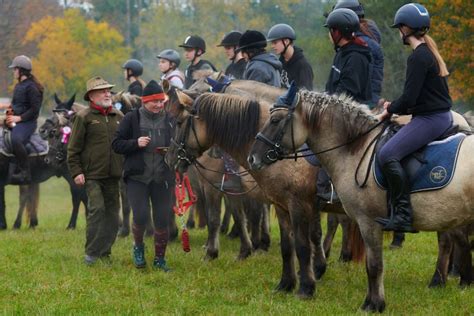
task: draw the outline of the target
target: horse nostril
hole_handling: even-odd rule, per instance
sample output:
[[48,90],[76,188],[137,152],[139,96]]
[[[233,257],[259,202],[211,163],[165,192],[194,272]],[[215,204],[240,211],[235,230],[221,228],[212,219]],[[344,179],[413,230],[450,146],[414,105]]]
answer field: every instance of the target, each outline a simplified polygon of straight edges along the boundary
[[254,159],[253,155],[249,155],[247,159],[247,160],[250,166],[251,165],[254,163]]
[[50,161],[48,157],[45,157],[44,160],[45,163],[48,164],[50,163]]

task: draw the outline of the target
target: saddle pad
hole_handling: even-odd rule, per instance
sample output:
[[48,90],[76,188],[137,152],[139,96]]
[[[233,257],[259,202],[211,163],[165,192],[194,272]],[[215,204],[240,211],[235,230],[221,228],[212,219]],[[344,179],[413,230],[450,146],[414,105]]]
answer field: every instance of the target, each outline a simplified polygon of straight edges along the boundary
[[[47,140],[43,140],[38,133],[35,132],[30,138],[29,142],[25,146],[29,156],[40,156],[48,154],[49,146]],[[14,154],[5,146],[3,129],[0,128],[0,153],[6,156],[10,157],[14,157]]]
[[[455,169],[460,146],[466,135],[462,133],[458,133],[445,139],[429,143],[424,149],[424,161],[418,169],[412,174],[408,174],[410,181],[411,189],[411,193],[432,190],[440,189],[446,186],[451,182]],[[387,186],[380,167],[375,161],[373,169],[375,181],[382,188],[386,190]]]

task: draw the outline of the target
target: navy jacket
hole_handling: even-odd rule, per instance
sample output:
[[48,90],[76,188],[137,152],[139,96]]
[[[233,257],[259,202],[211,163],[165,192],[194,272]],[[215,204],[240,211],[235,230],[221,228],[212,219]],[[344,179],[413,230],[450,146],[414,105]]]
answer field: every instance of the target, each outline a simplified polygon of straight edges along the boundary
[[372,99],[372,104],[376,105],[381,95],[383,82],[384,70],[384,57],[382,49],[379,43],[372,38],[366,35],[361,32],[357,32],[356,35],[367,43],[369,48],[372,55],[371,70],[372,68],[371,75]]
[[248,63],[244,73],[243,79],[248,80],[252,80],[260,82],[277,87],[281,87],[281,81],[280,72],[282,68],[282,65],[275,55],[266,52],[261,54],[254,56]]
[[357,101],[363,103],[369,102],[372,98],[371,91],[371,54],[368,47],[351,42],[338,49],[334,59],[329,78],[326,84],[326,91],[330,94],[338,94],[345,93],[351,96]]
[[15,115],[21,116],[21,121],[33,121],[38,118],[43,98],[43,94],[38,88],[34,81],[30,78],[22,81],[17,84],[14,89],[12,101],[12,107]]

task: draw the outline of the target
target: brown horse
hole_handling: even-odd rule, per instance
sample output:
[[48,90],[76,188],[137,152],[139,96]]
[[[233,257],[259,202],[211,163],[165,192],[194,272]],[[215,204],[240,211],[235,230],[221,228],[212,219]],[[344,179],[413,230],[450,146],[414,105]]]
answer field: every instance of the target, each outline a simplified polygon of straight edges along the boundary
[[[369,285],[367,295],[362,306],[365,311],[384,311],[385,305],[383,278],[382,231],[380,224],[375,223],[374,218],[386,216],[386,199],[385,192],[377,186],[373,177],[369,177],[365,187],[361,188],[354,182],[354,177],[363,177],[355,173],[359,164],[362,170],[369,170],[370,155],[364,156],[365,149],[372,146],[371,141],[382,129],[375,117],[366,111],[364,107],[343,96],[339,97],[314,92],[300,91],[297,106],[274,109],[261,132],[263,136],[278,146],[279,153],[285,154],[293,152],[301,145],[306,142],[315,153],[326,151],[318,156],[331,177],[348,214],[358,222],[366,247],[367,256],[366,262]],[[433,231],[443,231],[462,225],[474,222],[474,171],[472,167],[472,153],[474,149],[474,136],[467,136],[461,146],[457,163],[457,167],[450,185],[441,190],[420,192],[412,194],[412,203],[414,211],[414,228],[418,230]],[[256,142],[249,157],[252,169],[259,170],[271,162],[268,158],[269,143]]]
[[[281,249],[283,264],[282,278],[276,289],[282,291],[292,291],[296,284],[296,272],[293,260],[296,251],[300,268],[299,272],[300,284],[298,295],[302,297],[311,297],[315,292],[315,273],[318,278],[322,276],[326,268],[326,261],[321,244],[320,215],[313,207],[316,187],[316,176],[318,169],[305,161],[300,160],[295,163],[288,162],[275,168],[270,168],[261,172],[256,170],[250,172],[268,199],[275,205],[280,227]],[[245,165],[247,156],[256,134],[268,114],[270,104],[263,101],[258,103],[252,99],[231,95],[205,93],[195,100],[195,107],[190,107],[194,101],[182,92],[172,88],[169,92],[173,112],[177,115],[177,126],[174,143],[167,155],[167,162],[183,172],[192,160],[213,145],[217,145],[228,153],[241,165]],[[328,210],[344,213],[340,205],[327,205]]]

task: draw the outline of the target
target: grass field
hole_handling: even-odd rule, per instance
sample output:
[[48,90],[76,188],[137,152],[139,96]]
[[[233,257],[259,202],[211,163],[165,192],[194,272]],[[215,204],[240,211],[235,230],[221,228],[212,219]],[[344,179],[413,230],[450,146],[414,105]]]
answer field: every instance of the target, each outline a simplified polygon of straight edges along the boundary
[[[18,202],[18,187],[9,186],[7,190],[7,216],[9,230],[0,232],[0,313],[7,314],[199,314],[214,315],[325,315],[357,313],[366,293],[366,279],[365,266],[339,263],[337,259],[340,248],[340,236],[336,239],[328,269],[322,280],[317,282],[315,299],[303,301],[293,295],[274,293],[273,289],[279,281],[281,266],[276,218],[272,215],[272,245],[268,253],[256,253],[242,263],[235,260],[239,246],[238,241],[221,237],[221,251],[218,259],[210,262],[203,261],[203,245],[206,239],[206,231],[193,229],[190,233],[192,252],[185,254],[179,242],[172,242],[166,256],[174,272],[167,274],[147,269],[139,271],[133,267],[131,259],[131,237],[117,240],[113,249],[112,264],[101,263],[90,268],[83,264],[83,254],[85,218],[82,210],[77,231],[65,231],[70,214],[71,205],[69,191],[63,179],[53,179],[42,185],[38,229],[30,230],[25,227],[17,231],[11,230]],[[458,280],[450,279],[445,289],[428,289],[427,285],[433,273],[437,250],[435,233],[409,235],[403,249],[394,251],[388,250],[389,239],[385,239],[385,291],[388,314],[425,315],[474,315],[474,288],[458,289]],[[150,264],[153,257],[151,239],[147,239],[147,259]]]

